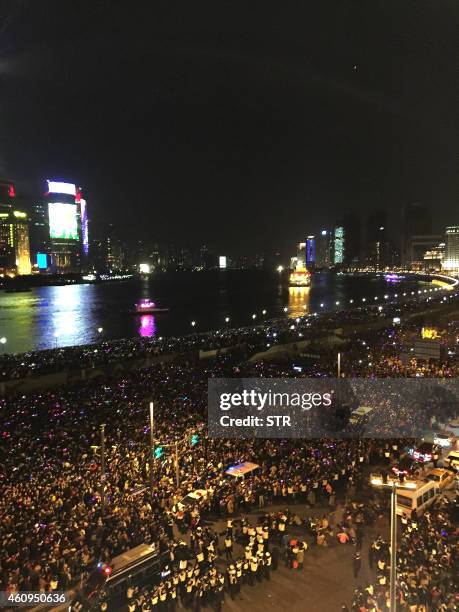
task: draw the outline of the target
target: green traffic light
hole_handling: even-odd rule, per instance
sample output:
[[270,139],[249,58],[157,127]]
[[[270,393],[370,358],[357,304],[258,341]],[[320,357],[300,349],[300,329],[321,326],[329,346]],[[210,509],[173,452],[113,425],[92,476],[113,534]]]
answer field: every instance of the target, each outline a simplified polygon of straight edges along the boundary
[[156,447],[154,451],[154,455],[156,459],[162,458],[161,457],[163,453],[163,448],[161,447]]
[[192,446],[196,445],[199,441],[199,435],[197,434],[193,434],[191,437],[191,446]]

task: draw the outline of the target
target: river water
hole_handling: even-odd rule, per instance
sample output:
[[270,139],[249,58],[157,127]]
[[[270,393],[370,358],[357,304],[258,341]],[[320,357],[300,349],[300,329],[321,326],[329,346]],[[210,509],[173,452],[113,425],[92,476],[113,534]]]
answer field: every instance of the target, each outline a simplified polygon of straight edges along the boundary
[[[391,295],[413,289],[413,283],[403,282],[395,283],[387,281],[381,276],[361,276],[322,274],[313,274],[310,288],[289,288],[286,277],[259,271],[229,271],[168,273],[154,275],[148,280],[133,279],[99,284],[36,287],[30,292],[13,294],[0,292],[0,337],[5,337],[7,342],[0,347],[7,352],[17,352],[95,342],[105,339],[139,336],[173,336],[221,328],[226,325],[239,326],[261,321],[267,317],[292,316],[344,307],[352,298],[357,304],[365,298],[370,302],[377,296]],[[151,298],[160,306],[168,307],[171,311],[154,315],[133,316],[125,313],[141,298]]]

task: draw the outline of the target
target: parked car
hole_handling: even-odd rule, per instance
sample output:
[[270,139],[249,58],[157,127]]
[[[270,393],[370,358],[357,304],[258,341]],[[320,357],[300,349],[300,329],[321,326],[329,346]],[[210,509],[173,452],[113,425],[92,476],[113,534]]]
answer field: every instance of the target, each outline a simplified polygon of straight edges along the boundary
[[454,474],[449,470],[440,468],[436,468],[428,472],[426,478],[436,483],[440,490],[442,490],[450,486],[454,481]]

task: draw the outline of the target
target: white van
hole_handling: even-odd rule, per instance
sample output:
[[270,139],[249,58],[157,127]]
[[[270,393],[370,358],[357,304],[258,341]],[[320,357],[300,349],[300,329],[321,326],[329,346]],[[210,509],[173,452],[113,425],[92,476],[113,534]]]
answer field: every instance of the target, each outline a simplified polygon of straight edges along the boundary
[[455,469],[455,470],[459,470],[459,451],[453,450],[452,451],[451,450],[445,459],[444,458],[444,463],[445,467],[449,467]]
[[415,481],[416,485],[416,488],[410,489],[397,489],[397,504],[396,513],[400,516],[405,515],[410,517],[413,510],[416,510],[417,516],[420,516],[435,500],[439,493],[439,487],[434,481],[430,480],[428,481]]

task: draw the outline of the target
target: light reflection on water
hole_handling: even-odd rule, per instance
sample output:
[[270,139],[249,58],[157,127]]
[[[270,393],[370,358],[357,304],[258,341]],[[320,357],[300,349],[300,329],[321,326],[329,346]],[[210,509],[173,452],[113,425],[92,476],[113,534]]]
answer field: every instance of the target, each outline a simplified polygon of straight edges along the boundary
[[140,316],[139,335],[142,337],[154,337],[156,333],[156,327],[155,320],[154,316],[150,314]]
[[[257,322],[280,316],[296,317],[309,313],[337,309],[336,300],[343,307],[351,297],[380,295],[384,293],[393,293],[393,288],[381,278],[368,278],[313,274],[311,286],[306,288],[289,287],[285,279],[281,283],[278,275],[259,272],[227,271],[223,272],[154,274],[149,281],[134,280],[125,282],[61,286],[35,287],[29,293],[8,294],[0,291],[0,337],[5,336],[8,342],[0,348],[9,352],[17,352],[97,342],[109,339],[132,337],[179,336],[192,332],[191,321],[196,320],[196,330],[201,331],[253,324],[252,314],[256,313]],[[170,312],[153,315],[134,316],[127,314],[141,298],[153,299],[159,306],[169,307]],[[102,334],[97,331],[99,327],[103,328]],[[230,323],[224,321],[228,315]]]
[[309,312],[309,301],[310,287],[289,287],[289,297],[288,312],[289,316],[293,317],[297,317],[305,315]]

